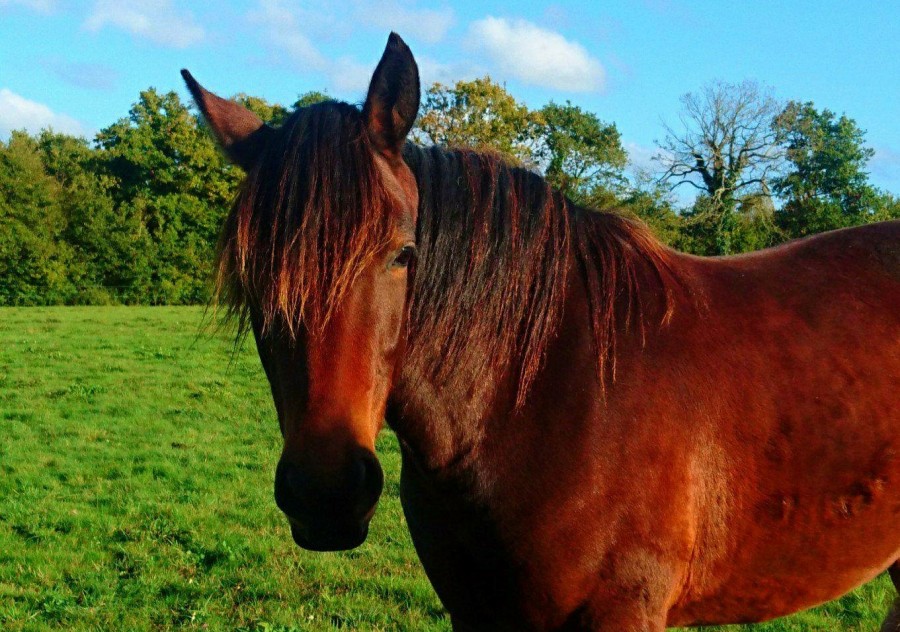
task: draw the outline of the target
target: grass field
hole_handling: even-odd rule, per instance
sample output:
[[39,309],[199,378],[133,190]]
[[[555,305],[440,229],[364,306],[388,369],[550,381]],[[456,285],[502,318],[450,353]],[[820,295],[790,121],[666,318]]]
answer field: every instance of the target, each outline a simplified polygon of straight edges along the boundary
[[[385,491],[367,543],[353,552],[312,554],[296,549],[272,499],[272,478],[280,441],[269,392],[251,344],[233,354],[229,337],[199,331],[203,312],[196,308],[60,308],[0,309],[0,629],[133,630],[176,628],[262,630],[450,630],[449,623],[416,560],[397,499],[399,456],[394,438],[386,432],[379,441],[379,454],[386,473]],[[758,632],[876,630],[894,594],[885,578],[823,608],[767,624],[726,629]]]

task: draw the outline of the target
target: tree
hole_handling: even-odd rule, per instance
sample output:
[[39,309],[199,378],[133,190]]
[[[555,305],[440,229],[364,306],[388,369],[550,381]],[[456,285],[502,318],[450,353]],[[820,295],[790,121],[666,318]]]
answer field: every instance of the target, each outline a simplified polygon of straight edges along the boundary
[[539,132],[545,154],[540,161],[545,163],[545,175],[554,186],[575,201],[590,206],[601,207],[605,196],[622,190],[625,180],[623,171],[627,163],[627,154],[622,146],[620,134],[614,124],[605,124],[593,113],[585,111],[567,101],[565,105],[550,103],[540,110]]
[[778,215],[779,223],[790,236],[797,237],[822,231],[870,221],[876,217],[877,192],[869,183],[865,167],[874,154],[872,149],[865,146],[865,132],[858,127],[855,121],[844,115],[838,117],[827,109],[818,111],[811,102],[790,102],[774,121],[777,132],[784,139],[786,156],[789,168],[784,175],[774,180],[773,189],[785,201]]
[[542,171],[552,185],[577,202],[588,206],[603,207],[615,201],[615,194],[621,191],[625,181],[623,171],[628,159],[615,125],[604,123],[595,115],[567,102],[563,104],[550,103],[539,110],[531,110],[525,105],[516,101],[504,88],[486,78],[457,82],[452,88],[436,83],[426,93],[423,112],[418,121],[417,133],[421,140],[449,147],[465,147],[496,152],[512,163]]
[[37,139],[39,151],[46,173],[55,179],[62,193],[59,202],[64,220],[60,237],[71,250],[71,258],[67,267],[67,277],[75,289],[70,301],[77,303],[103,304],[112,302],[122,278],[115,272],[125,262],[134,260],[137,254],[128,246],[134,227],[129,227],[115,208],[109,189],[113,181],[99,174],[97,154],[84,139],[44,130]]
[[333,99],[327,93],[319,91],[310,91],[300,95],[293,105],[294,110],[300,108],[331,100]]
[[736,200],[734,210],[726,215],[720,214],[717,209],[717,202],[705,194],[700,194],[691,206],[680,213],[681,221],[678,239],[674,242],[679,249],[698,255],[715,256],[725,252],[733,254],[757,250],[771,246],[783,241],[784,237],[775,222],[774,216],[775,208],[772,200],[769,196],[755,195],[747,195]]
[[62,188],[45,170],[36,140],[24,132],[13,132],[7,145],[0,143],[0,305],[28,305],[62,303],[70,298],[73,290],[66,275],[72,252],[59,237],[65,228],[65,220],[61,208]]
[[[273,104],[259,97],[252,96],[245,93],[240,93],[231,98],[250,110],[258,116],[265,122],[276,127],[282,125],[293,111],[277,103]],[[323,92],[317,91],[310,91],[300,95],[292,106],[293,110],[330,100],[330,96]],[[201,116],[200,121],[201,125],[206,126]]]
[[682,129],[676,130],[665,124],[666,136],[662,142],[657,142],[660,151],[655,158],[664,170],[660,179],[673,189],[686,183],[701,191],[706,200],[694,208],[710,215],[708,223],[716,235],[715,240],[720,255],[732,252],[730,232],[736,225],[735,215],[739,199],[751,195],[766,195],[768,181],[783,162],[777,131],[771,124],[781,108],[776,100],[756,83],[750,81],[734,84],[718,81],[704,86],[699,93],[688,93],[681,98],[683,109],[680,118]]
[[890,193],[879,191],[873,202],[871,220],[874,221],[883,221],[900,219],[900,198]]
[[214,206],[223,206],[229,203],[242,174],[225,160],[209,134],[200,128],[197,120],[174,92],[161,94],[152,88],[141,93],[138,102],[133,105],[127,117],[100,131],[97,136],[97,144],[106,152],[105,161],[109,170],[119,181],[119,199],[141,196],[183,193],[194,195]]
[[[279,104],[272,104],[262,98],[249,95],[245,93],[239,93],[230,99],[238,102],[258,116],[263,121],[271,125],[277,126],[281,125],[290,113],[285,107]],[[201,119],[201,123],[204,127],[207,124]]]
[[430,143],[452,147],[464,147],[498,152],[513,163],[534,167],[539,157],[536,153],[542,120],[538,113],[530,111],[527,106],[516,101],[504,88],[487,77],[470,81],[459,81],[452,88],[436,82],[426,92],[422,113],[417,123],[417,134]]
[[635,175],[633,184],[620,201],[621,206],[626,212],[639,218],[647,224],[661,241],[673,247],[680,247],[680,239],[682,228],[683,218],[674,208],[671,193],[645,171],[639,171]]
[[173,303],[205,302],[208,294],[214,250],[220,227],[242,173],[226,161],[210,137],[173,91],[163,95],[151,89],[141,93],[139,101],[133,106],[128,116],[100,132],[96,138],[102,150],[100,162],[106,174],[116,181],[113,197],[117,210],[128,224],[137,228],[135,260],[123,262],[127,267],[121,271],[122,299],[128,302]]

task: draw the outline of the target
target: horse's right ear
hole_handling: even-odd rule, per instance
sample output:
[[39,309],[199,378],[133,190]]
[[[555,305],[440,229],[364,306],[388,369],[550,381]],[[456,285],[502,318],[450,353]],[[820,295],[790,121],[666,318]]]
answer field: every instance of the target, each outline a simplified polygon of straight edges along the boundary
[[420,103],[420,85],[417,65],[408,46],[397,34],[392,32],[382,57],[372,77],[366,101],[363,107],[363,116],[371,138],[378,150],[388,157],[399,159],[406,138],[416,119]]
[[267,139],[275,131],[266,125],[257,115],[239,104],[219,97],[203,88],[186,69],[182,69],[181,74],[198,107],[212,130],[218,142],[231,161],[247,171],[254,165]]

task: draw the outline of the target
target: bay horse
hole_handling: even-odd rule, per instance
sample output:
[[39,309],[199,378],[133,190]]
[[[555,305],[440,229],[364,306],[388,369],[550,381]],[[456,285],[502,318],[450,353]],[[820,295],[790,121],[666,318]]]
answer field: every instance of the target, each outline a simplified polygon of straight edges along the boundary
[[[401,499],[417,553],[456,630],[583,630],[653,632],[672,626],[763,621],[834,599],[890,568],[896,586],[900,580],[900,221],[831,232],[753,254],[716,258],[693,257],[664,247],[639,221],[579,207],[552,189],[542,177],[483,152],[418,146],[407,141],[419,108],[419,72],[408,46],[392,33],[361,108],[334,101],[300,108],[277,130],[242,107],[208,92],[183,70],[188,87],[225,153],[248,173],[225,225],[219,258],[220,298],[252,332],[272,391],[284,444],[275,479],[275,497],[299,546],[317,551],[353,548],[363,541],[384,481],[373,447],[384,418],[397,434],[402,452]],[[900,629],[900,602],[896,603],[882,630]]]

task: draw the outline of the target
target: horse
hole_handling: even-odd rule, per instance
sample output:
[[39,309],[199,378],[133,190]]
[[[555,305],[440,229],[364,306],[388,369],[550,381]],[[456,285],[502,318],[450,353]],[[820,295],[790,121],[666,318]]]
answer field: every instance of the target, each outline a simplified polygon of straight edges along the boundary
[[[218,260],[218,299],[253,337],[268,380],[285,444],[275,473],[275,498],[298,545],[311,550],[346,550],[363,542],[384,482],[374,442],[385,421],[396,432],[402,451],[401,501],[417,553],[456,630],[578,630],[656,632],[668,627],[764,621],[834,599],[889,569],[896,587],[900,582],[900,221],[829,232],[752,254],[702,259],[664,247],[641,223],[614,212],[582,208],[552,189],[540,175],[473,150],[418,146],[408,139],[420,105],[417,65],[406,43],[392,33],[361,107],[332,101],[299,108],[276,130],[236,103],[215,96],[182,71],[199,109],[227,156],[247,173],[224,227]],[[900,599],[884,622],[884,631],[900,630]]]

